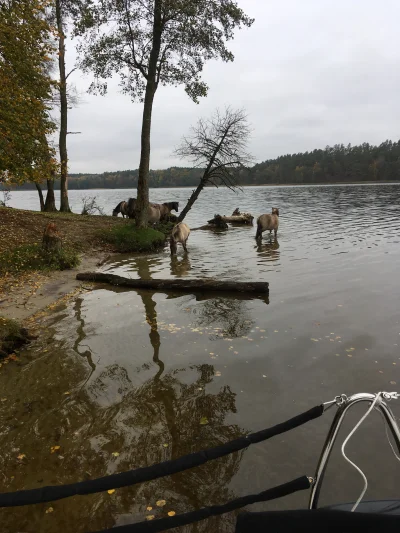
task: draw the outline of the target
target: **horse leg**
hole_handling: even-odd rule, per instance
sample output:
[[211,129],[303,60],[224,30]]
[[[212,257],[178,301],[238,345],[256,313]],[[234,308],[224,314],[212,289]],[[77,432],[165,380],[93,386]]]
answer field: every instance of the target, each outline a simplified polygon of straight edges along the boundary
[[188,253],[187,247],[186,242],[187,244],[187,238],[186,240],[182,242],[183,247],[185,252]]

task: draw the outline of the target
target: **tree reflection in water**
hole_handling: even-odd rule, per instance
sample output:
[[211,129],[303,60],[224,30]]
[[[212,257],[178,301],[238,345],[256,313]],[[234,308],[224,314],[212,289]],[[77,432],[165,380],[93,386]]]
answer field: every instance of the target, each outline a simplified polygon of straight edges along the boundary
[[[192,326],[196,328],[210,328],[209,335],[211,340],[215,340],[222,336],[230,338],[237,338],[247,335],[255,324],[248,307],[249,298],[239,294],[234,296],[229,294],[222,296],[214,294],[211,296],[196,296],[197,304],[191,304],[186,298],[178,305],[191,313],[192,322]],[[264,300],[267,304],[269,299],[265,296]]]
[[[160,462],[224,443],[246,433],[245,429],[228,420],[236,411],[236,395],[227,384],[219,389],[214,382],[215,368],[210,364],[191,365],[180,368],[167,366],[167,359],[162,360],[161,339],[158,329],[157,304],[155,292],[139,290],[145,313],[155,373],[139,386],[119,359],[114,359],[111,364],[101,367],[101,360],[93,364],[91,347],[84,345],[89,326],[83,319],[83,299],[78,299],[73,306],[78,325],[73,350],[88,360],[91,371],[78,395],[63,407],[63,416],[69,420],[69,438],[64,442],[63,465],[62,473],[57,471],[57,482],[72,482],[78,479],[93,478],[116,472],[120,472]],[[73,498],[59,504],[65,512],[59,514],[60,526],[65,532],[94,530],[145,519],[147,514],[154,514],[156,518],[164,516],[170,510],[180,513],[214,504],[223,503],[236,496],[229,487],[239,468],[243,452],[238,452],[188,471],[131,487],[116,490],[112,497],[104,493],[85,498]],[[245,301],[214,297],[199,304],[200,314],[192,313],[195,323],[218,325],[229,335],[237,336],[248,332],[253,323],[249,319]],[[222,516],[181,528],[182,533],[228,532],[234,530],[234,516]],[[152,277],[144,261],[138,261],[140,277]],[[161,509],[156,506],[156,500],[166,499],[167,505]],[[151,361],[140,371],[151,372]],[[52,467],[48,465],[46,470],[51,477]],[[154,507],[150,513],[145,510],[148,506]],[[96,377],[92,374],[97,365]],[[29,520],[29,512],[23,518]]]
[[[158,367],[157,374],[139,387],[124,391],[123,401],[103,411],[91,428],[92,435],[101,435],[102,442],[112,442],[119,455],[118,464],[108,471],[121,471],[152,464],[227,442],[244,434],[245,430],[234,424],[227,424],[225,418],[236,411],[236,394],[226,385],[216,393],[206,390],[213,384],[215,369],[211,364],[194,365],[165,372],[165,364],[160,358],[161,340],[158,329],[155,293],[151,291],[138,291],[143,303],[149,328],[149,338],[153,353],[153,361]],[[202,507],[227,501],[235,496],[229,488],[229,484],[238,470],[243,452],[238,452],[188,471],[116,492],[114,501],[118,510],[117,524],[129,523],[145,516],[145,510],[148,505],[153,507],[152,513],[158,517],[165,516],[166,511],[184,512]],[[251,323],[246,324],[245,302],[230,302],[229,308],[225,308],[221,298],[214,305],[213,300],[204,302],[204,315],[211,321],[223,321],[228,331],[240,333],[249,330]],[[234,516],[223,516],[182,528],[181,532],[233,531]],[[104,377],[113,378],[112,374],[115,370],[114,365],[103,372],[101,380],[95,380],[90,386],[95,396],[94,388],[99,387],[98,394],[103,395]],[[144,262],[140,262],[138,270],[141,277],[150,277]],[[166,499],[167,505],[162,511],[154,505],[158,499]],[[119,369],[119,377],[124,374],[123,369]]]

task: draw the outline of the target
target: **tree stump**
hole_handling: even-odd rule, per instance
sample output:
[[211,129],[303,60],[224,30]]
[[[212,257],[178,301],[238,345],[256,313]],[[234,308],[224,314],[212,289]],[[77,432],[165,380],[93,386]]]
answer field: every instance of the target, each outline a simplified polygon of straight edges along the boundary
[[44,230],[42,241],[42,249],[46,252],[57,252],[61,250],[62,246],[62,242],[61,235],[58,231],[54,223],[49,223]]

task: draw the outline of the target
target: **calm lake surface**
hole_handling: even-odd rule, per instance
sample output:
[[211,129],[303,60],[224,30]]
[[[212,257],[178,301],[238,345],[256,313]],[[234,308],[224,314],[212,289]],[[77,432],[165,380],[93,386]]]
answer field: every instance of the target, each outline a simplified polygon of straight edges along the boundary
[[[147,465],[225,442],[242,435],[278,423],[339,394],[400,389],[400,185],[348,185],[342,186],[267,187],[246,188],[237,195],[223,189],[206,189],[186,220],[192,228],[203,224],[216,213],[229,214],[237,207],[256,216],[278,206],[280,210],[280,226],[277,242],[265,235],[261,246],[254,241],[255,227],[236,227],[224,232],[193,231],[188,242],[189,254],[171,258],[167,248],[160,254],[114,257],[100,269],[125,276],[145,278],[181,277],[263,281],[270,282],[269,299],[248,299],[234,295],[189,295],[105,288],[88,291],[44,320],[48,337],[35,341],[21,357],[21,366],[9,365],[0,371],[0,424],[0,492],[83,480]],[[180,513],[261,491],[304,474],[312,475],[334,411],[329,411],[323,417],[289,433],[173,477],[107,493],[71,498],[50,504],[0,510],[2,532],[88,532],[142,520],[149,515],[162,518],[170,510]],[[379,414],[372,414],[348,445],[348,454],[366,472],[369,482],[367,498],[398,498],[398,463],[392,455]],[[324,483],[321,504],[356,500],[362,489],[362,479],[341,457],[337,445]],[[80,211],[82,196],[97,196],[98,203],[109,213],[119,201],[133,195],[133,191],[103,190],[99,191],[70,191],[72,209]],[[235,516],[227,515],[176,530],[186,532],[233,532]],[[300,493],[284,499],[251,507],[257,510],[305,507],[309,493]],[[151,201],[178,201],[183,208],[191,189],[152,189]],[[37,210],[37,193],[21,192],[12,194],[12,206]],[[351,415],[339,437],[339,445],[366,408],[362,406]],[[396,415],[400,413],[400,404],[391,403]],[[20,452],[26,455],[22,462],[15,459]],[[49,448],[56,445],[62,448],[55,454]],[[156,506],[158,500],[166,500],[165,507]]]

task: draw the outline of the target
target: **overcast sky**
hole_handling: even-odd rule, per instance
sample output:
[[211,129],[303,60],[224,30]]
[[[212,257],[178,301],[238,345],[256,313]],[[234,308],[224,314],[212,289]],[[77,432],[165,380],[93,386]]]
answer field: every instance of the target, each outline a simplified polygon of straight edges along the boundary
[[[386,139],[399,139],[400,119],[400,4],[398,0],[239,0],[240,7],[256,20],[252,27],[239,30],[229,48],[236,54],[234,63],[211,62],[207,64],[202,77],[209,86],[209,94],[198,106],[190,100],[182,88],[159,87],[155,97],[152,125],[151,168],[157,169],[186,164],[171,154],[181,137],[198,118],[210,116],[215,108],[227,105],[245,108],[254,129],[250,149],[258,162],[284,154],[321,148],[337,143],[379,143]],[[85,94],[79,108],[70,111],[68,131],[82,131],[81,135],[68,136],[70,172],[99,172],[137,168],[139,164],[142,105],[119,93],[116,77],[110,82],[108,95],[104,97]],[[76,72],[69,77],[81,93],[85,93],[91,79]],[[75,56],[73,45],[69,40],[68,67],[72,68]]]

